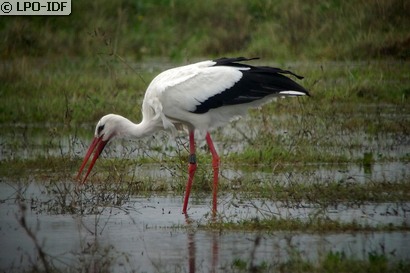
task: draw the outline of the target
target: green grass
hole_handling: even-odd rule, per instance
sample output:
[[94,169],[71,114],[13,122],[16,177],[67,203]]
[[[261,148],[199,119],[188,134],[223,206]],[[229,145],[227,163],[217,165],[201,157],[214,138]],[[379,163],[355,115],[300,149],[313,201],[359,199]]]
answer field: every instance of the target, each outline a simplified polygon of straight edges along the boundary
[[181,0],[141,1],[126,0],[116,1],[101,0],[90,2],[74,2],[70,16],[6,17],[0,23],[0,32],[2,39],[0,54],[3,58],[26,56],[38,57],[79,56],[89,56],[98,53],[116,53],[138,59],[155,56],[169,57],[175,59],[189,59],[206,56],[216,56],[229,54],[250,55],[279,60],[300,59],[329,59],[336,60],[378,58],[409,59],[409,38],[408,28],[410,21],[408,15],[410,8],[406,0],[352,1],[301,1],[262,0],[250,1],[232,0],[223,2],[215,0],[193,3]]
[[[68,60],[55,63],[45,63],[23,59],[18,61],[14,61],[1,67],[3,84],[0,88],[0,93],[2,97],[0,117],[0,123],[36,123],[41,122],[63,124],[78,123],[97,120],[104,114],[108,112],[123,112],[134,113],[138,116],[140,112],[138,108],[146,88],[146,84],[134,73],[130,73],[129,69],[119,64],[113,72],[112,66],[96,60],[90,62],[78,60],[74,63]],[[120,72],[122,77],[117,77]],[[103,60],[108,62],[111,60]]]
[[315,218],[305,220],[288,218],[284,219],[279,219],[275,217],[262,219],[255,218],[249,220],[231,221],[227,220],[212,222],[199,227],[203,229],[207,229],[229,231],[259,231],[270,232],[281,231],[302,232],[306,232],[322,234],[336,232],[360,232],[383,231],[409,231],[410,227],[405,223],[401,225],[382,224],[375,226],[362,225],[354,221],[350,222],[343,222],[329,219],[326,217],[313,217]]
[[[144,71],[134,64],[114,56],[104,55],[97,59],[78,59],[53,62],[34,60],[27,58],[11,61],[0,66],[0,77],[3,84],[0,87],[1,103],[0,124],[21,123],[57,123],[71,125],[82,123],[95,122],[103,115],[112,112],[128,116],[135,120],[140,119],[140,107],[144,93],[150,80],[160,71],[149,72]],[[268,115],[286,113],[292,115],[315,116],[319,110],[324,118],[328,115],[336,118],[339,113],[354,115],[367,112],[366,108],[357,108],[360,103],[375,103],[386,109],[374,109],[380,111],[388,111],[390,106],[401,107],[406,114],[410,111],[407,105],[410,89],[410,83],[407,77],[407,72],[410,68],[409,63],[391,62],[375,62],[359,65],[348,62],[341,62],[335,67],[334,63],[324,63],[320,66],[313,63],[303,63],[289,67],[307,78],[300,82],[310,90],[313,96],[309,98],[282,100],[280,102],[266,105],[262,111],[255,111],[256,114]],[[353,130],[364,124],[355,123],[356,118],[342,120]],[[260,60],[260,64],[268,64],[268,60]]]

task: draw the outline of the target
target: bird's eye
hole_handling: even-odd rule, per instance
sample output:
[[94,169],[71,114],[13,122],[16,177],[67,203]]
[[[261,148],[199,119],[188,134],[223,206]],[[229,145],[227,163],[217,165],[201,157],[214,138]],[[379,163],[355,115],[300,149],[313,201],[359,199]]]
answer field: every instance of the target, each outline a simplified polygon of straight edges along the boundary
[[97,130],[98,133],[99,135],[104,128],[105,126],[105,124],[101,125],[97,128]]

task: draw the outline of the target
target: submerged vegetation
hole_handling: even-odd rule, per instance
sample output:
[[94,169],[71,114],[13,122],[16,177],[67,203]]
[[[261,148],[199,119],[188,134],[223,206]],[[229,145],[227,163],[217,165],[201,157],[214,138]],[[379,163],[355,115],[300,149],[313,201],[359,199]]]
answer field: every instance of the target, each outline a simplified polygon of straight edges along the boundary
[[272,272],[273,270],[279,272],[296,272],[300,273],[307,272],[311,273],[322,272],[344,272],[348,273],[353,272],[376,272],[380,273],[385,272],[395,272],[400,273],[405,272],[410,269],[410,264],[407,262],[389,263],[386,256],[375,253],[370,253],[367,260],[360,260],[353,258],[346,257],[346,254],[342,252],[330,252],[323,255],[323,258],[319,262],[315,263],[305,259],[301,258],[299,253],[293,253],[290,260],[286,263],[272,264],[268,261],[255,264],[251,261],[237,259],[233,261],[231,267],[232,271],[228,269],[225,272]]

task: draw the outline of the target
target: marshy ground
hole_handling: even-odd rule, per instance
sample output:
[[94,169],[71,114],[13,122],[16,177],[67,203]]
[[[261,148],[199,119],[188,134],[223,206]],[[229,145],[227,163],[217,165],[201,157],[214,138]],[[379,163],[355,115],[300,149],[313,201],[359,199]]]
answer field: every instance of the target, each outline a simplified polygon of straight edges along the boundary
[[[24,71],[26,77],[38,80],[38,85],[66,91],[70,85],[78,86],[75,92],[84,92],[84,100],[77,99],[81,94],[67,96],[64,91],[56,96],[26,99],[10,93],[2,104],[4,115],[19,114],[23,122],[26,108],[41,107],[32,100],[40,99],[47,110],[37,115],[58,116],[62,107],[53,108],[52,103],[63,103],[64,120],[50,118],[50,122],[2,123],[1,148],[1,196],[2,270],[69,271],[80,268],[145,272],[219,272],[261,272],[280,271],[319,272],[333,267],[343,271],[405,271],[409,268],[410,154],[410,110],[408,106],[409,64],[400,62],[339,63],[293,63],[284,65],[306,76],[304,83],[312,92],[313,97],[280,99],[259,109],[252,110],[248,116],[216,131],[214,136],[222,161],[218,216],[214,219],[210,216],[211,162],[205,143],[199,143],[199,165],[187,218],[181,213],[182,197],[187,175],[187,137],[184,133],[174,138],[165,133],[139,141],[116,141],[110,144],[86,185],[79,186],[73,177],[92,136],[94,123],[77,123],[81,116],[103,111],[95,105],[90,111],[85,105],[95,104],[98,97],[103,104],[112,104],[112,110],[139,120],[139,94],[133,103],[122,100],[135,80],[132,70],[121,63],[110,65],[116,72],[115,79],[106,79],[103,71],[100,81],[123,80],[125,88],[114,95],[105,87],[97,93],[82,91],[81,85],[90,84],[88,75],[69,69],[65,72],[66,82],[46,66],[40,72]],[[115,96],[107,101],[102,94]],[[14,108],[9,105],[16,100]],[[81,113],[87,108],[90,113]]]
[[[241,1],[155,1],[75,1],[71,16],[34,16],[2,17],[0,25],[0,225],[0,271],[9,272],[401,272],[410,272],[410,124],[409,1],[397,0],[361,1]],[[312,97],[282,99],[250,111],[249,115],[213,132],[213,137],[221,158],[218,216],[211,218],[211,158],[204,142],[198,142],[198,166],[187,217],[180,212],[187,177],[188,139],[184,132],[175,138],[164,133],[139,141],[114,141],[108,145],[85,185],[79,185],[74,177],[93,135],[95,123],[106,113],[117,113],[136,121],[141,118],[140,105],[148,84],[154,76],[165,69],[199,60],[223,57],[262,57],[253,64],[278,66],[306,77],[300,83],[311,91]]]

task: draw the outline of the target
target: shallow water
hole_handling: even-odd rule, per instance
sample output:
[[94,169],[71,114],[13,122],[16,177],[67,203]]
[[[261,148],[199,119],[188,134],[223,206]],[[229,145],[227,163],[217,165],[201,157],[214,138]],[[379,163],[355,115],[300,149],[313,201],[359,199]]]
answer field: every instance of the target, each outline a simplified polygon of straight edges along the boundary
[[[389,261],[410,260],[410,232],[336,232],[330,233],[288,232],[216,231],[197,227],[210,222],[211,201],[208,193],[194,192],[189,205],[189,219],[182,214],[182,196],[172,194],[141,196],[119,196],[110,192],[85,189],[80,198],[76,196],[71,171],[50,178],[48,165],[23,178],[0,176],[0,271],[19,271],[41,263],[33,242],[19,221],[22,214],[17,197],[20,191],[27,209],[25,219],[48,258],[55,266],[73,272],[82,271],[102,271],[173,272],[235,272],[234,261],[243,260],[249,265],[267,264],[272,267],[297,259],[318,261],[330,252],[339,252],[349,258],[368,260],[370,255],[385,255]],[[347,223],[355,223],[372,227],[382,226],[410,226],[410,201],[375,203],[361,201],[355,204],[339,202],[323,207],[303,201],[296,203],[285,203],[242,195],[238,181],[258,181],[277,182],[281,185],[300,183],[318,184],[331,182],[352,183],[407,183],[410,179],[410,162],[406,159],[410,153],[410,136],[402,133],[367,133],[365,128],[352,132],[337,131],[337,124],[344,116],[330,125],[328,139],[313,139],[321,151],[354,159],[352,163],[332,164],[312,162],[297,166],[283,164],[279,167],[261,164],[256,167],[224,164],[223,158],[228,154],[245,150],[259,136],[261,120],[242,119],[214,133],[214,139],[222,157],[221,178],[231,186],[229,194],[220,193],[218,207],[220,219],[226,222],[270,218],[307,220],[317,216]],[[60,158],[81,158],[89,144],[94,125],[90,124],[77,129],[65,129],[60,125],[2,125],[0,139],[0,161],[42,158],[45,162]],[[160,133],[154,137],[139,141],[116,141],[109,144],[102,158],[155,158],[154,163],[128,166],[128,173],[168,185],[170,191],[182,177],[176,177],[172,167],[164,166],[161,160],[166,157],[176,157],[187,150],[187,137],[172,138]],[[292,137],[295,133],[288,133],[286,125],[274,129],[273,137],[282,139],[285,145],[292,147]],[[381,113],[384,119],[409,119],[407,115],[392,107],[391,114]],[[289,121],[289,115],[273,117],[272,124]],[[197,146],[200,153],[205,153],[204,143],[199,141]],[[69,205],[73,198],[79,198],[82,204]],[[360,160],[367,154],[371,155],[369,162]],[[199,163],[201,168],[211,168],[210,164]],[[314,123],[311,128],[321,125]]]
[[[210,199],[195,195],[191,199],[187,218],[181,213],[182,197],[173,195],[131,196],[129,200],[117,206],[98,207],[98,214],[55,214],[41,208],[41,202],[48,203],[53,196],[47,193],[41,184],[32,183],[23,187],[27,208],[25,219],[45,253],[49,255],[54,265],[59,268],[97,268],[106,267],[113,271],[122,270],[144,272],[223,272],[231,269],[234,261],[240,259],[255,265],[266,263],[272,266],[286,262],[297,256],[310,261],[316,261],[329,251],[342,252],[348,257],[367,260],[369,255],[380,254],[386,255],[390,261],[406,260],[410,259],[410,232],[371,232],[337,233],[271,232],[217,231],[195,228],[210,221]],[[0,250],[0,270],[19,270],[27,267],[38,258],[32,241],[18,222],[21,212],[16,200],[18,184],[1,181],[0,186],[0,220],[1,245]],[[219,202],[219,216],[228,221],[235,221],[276,216],[282,218],[306,219],[315,211],[315,207],[289,207],[277,202],[268,202],[257,199],[244,201],[240,196],[222,195]],[[394,225],[409,224],[410,203],[369,203],[359,206],[340,205],[326,209],[325,214],[330,218],[348,222],[354,220],[374,227],[381,223],[390,223]]]

